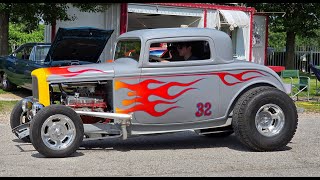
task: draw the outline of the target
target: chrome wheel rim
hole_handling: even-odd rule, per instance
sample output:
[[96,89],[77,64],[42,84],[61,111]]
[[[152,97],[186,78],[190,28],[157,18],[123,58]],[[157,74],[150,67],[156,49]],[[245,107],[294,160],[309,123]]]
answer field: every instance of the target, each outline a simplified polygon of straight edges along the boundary
[[255,119],[255,125],[259,133],[263,135],[263,136],[270,137],[274,136],[280,133],[284,126],[285,122],[285,116],[283,110],[278,106],[274,104],[266,104],[260,108],[256,114]]
[[74,142],[76,135],[76,129],[74,124],[72,120],[67,116],[61,114],[57,114],[49,117],[43,124],[41,128],[41,136],[42,140],[46,146],[53,150],[63,150],[67,148]]
[[3,74],[1,82],[2,87],[5,89],[7,86],[8,85],[7,80],[7,75],[5,74]]

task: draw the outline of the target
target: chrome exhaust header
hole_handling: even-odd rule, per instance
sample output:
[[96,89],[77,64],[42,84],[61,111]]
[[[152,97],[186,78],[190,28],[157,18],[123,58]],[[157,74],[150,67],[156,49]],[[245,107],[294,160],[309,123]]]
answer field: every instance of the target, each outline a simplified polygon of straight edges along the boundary
[[132,114],[113,113],[99,112],[81,111],[75,111],[76,113],[80,115],[84,115],[96,117],[105,118],[113,119],[120,124],[121,124],[121,127],[123,140],[127,139],[128,135],[127,129],[126,127],[130,125],[130,121],[132,120]]

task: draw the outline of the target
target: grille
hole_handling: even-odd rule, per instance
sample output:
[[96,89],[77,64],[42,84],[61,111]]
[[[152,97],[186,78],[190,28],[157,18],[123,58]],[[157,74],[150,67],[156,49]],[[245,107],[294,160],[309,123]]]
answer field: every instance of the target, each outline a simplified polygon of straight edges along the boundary
[[38,80],[36,76],[32,76],[32,94],[34,99],[38,100],[39,99],[38,84]]

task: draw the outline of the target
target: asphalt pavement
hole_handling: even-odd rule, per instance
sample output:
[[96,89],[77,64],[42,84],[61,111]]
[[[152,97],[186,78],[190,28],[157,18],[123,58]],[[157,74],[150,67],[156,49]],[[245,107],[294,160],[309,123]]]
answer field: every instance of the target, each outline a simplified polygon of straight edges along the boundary
[[244,147],[236,138],[234,135],[224,138],[210,138],[197,135],[191,131],[169,134],[135,137],[124,141],[120,139],[97,140],[93,141],[83,142],[81,146],[77,151],[74,156],[66,158],[45,158],[35,150],[31,143],[24,143],[17,139],[11,132],[9,123],[4,123],[0,124],[0,177],[33,177],[37,176],[46,177],[86,176],[84,177],[107,176],[119,176],[123,177],[132,176],[178,176],[187,177],[196,176],[200,177],[215,176],[256,176],[260,177],[269,176],[292,176],[305,177],[309,176],[316,177],[320,176],[320,114],[299,113],[299,122],[297,131],[294,137],[287,147],[280,151],[270,152],[253,152]]

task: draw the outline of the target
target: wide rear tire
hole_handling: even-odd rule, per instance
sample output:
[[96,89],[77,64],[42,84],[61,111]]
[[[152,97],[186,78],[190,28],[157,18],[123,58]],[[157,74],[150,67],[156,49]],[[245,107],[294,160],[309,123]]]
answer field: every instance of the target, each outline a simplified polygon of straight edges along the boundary
[[241,96],[234,108],[232,125],[236,136],[242,143],[251,149],[257,151],[270,151],[279,150],[285,147],[292,139],[296,131],[298,123],[298,117],[296,107],[292,99],[284,92],[272,87],[257,87],[248,91]]
[[66,157],[71,155],[76,152],[80,145],[83,139],[84,134],[84,130],[82,121],[79,115],[72,109],[63,105],[50,105],[40,110],[35,116],[31,122],[30,127],[30,135],[31,141],[33,145],[38,152],[46,157],[50,157],[54,158],[61,157]]

